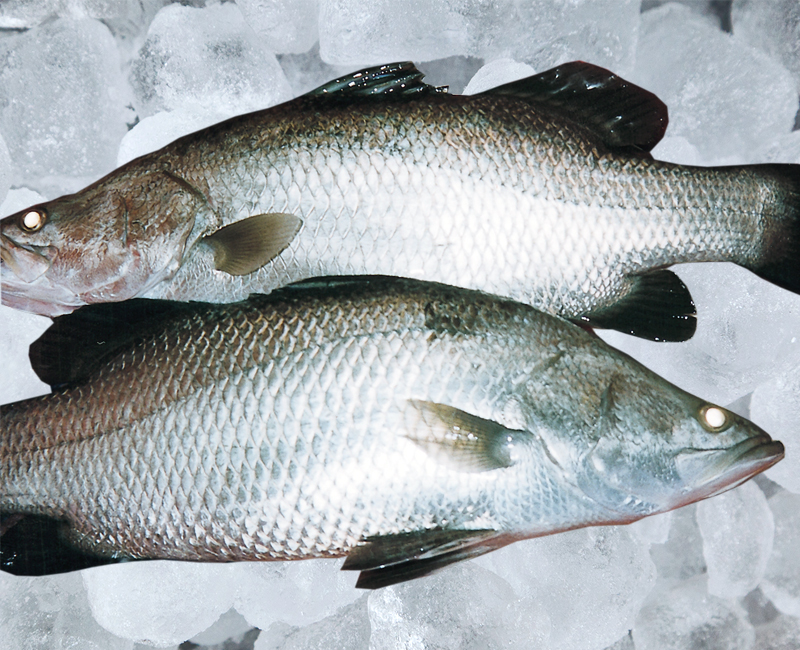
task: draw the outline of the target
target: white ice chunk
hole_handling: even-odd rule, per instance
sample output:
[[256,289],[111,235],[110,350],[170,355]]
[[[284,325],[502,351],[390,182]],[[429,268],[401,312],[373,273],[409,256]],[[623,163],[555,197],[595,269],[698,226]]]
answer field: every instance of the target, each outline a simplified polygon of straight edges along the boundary
[[699,528],[696,522],[696,505],[692,504],[678,509],[672,512],[671,524],[668,536],[664,543],[655,543],[650,550],[650,554],[656,566],[660,578],[671,580],[683,580],[706,572],[706,568],[702,546],[702,540]]
[[393,650],[397,648],[439,648],[443,650],[460,650],[464,648],[506,648],[523,650],[540,647],[552,647],[547,642],[551,624],[537,605],[519,599],[509,584],[492,572],[473,563],[462,563],[448,568],[435,575],[378,590],[370,594],[368,600],[369,621],[371,626],[370,650]]
[[536,74],[535,70],[530,65],[507,58],[492,61],[479,69],[462,93],[468,95],[477,94],[489,89]]
[[43,650],[51,648],[90,650],[133,650],[133,642],[115,636],[98,625],[93,618],[80,575],[76,573],[30,578],[12,576],[0,571],[0,647],[4,650]]
[[668,105],[670,121],[668,133],[671,137],[682,136],[695,145],[708,163],[740,160],[764,141],[791,131],[798,108],[798,97],[791,74],[777,62],[733,36],[724,33],[710,20],[681,5],[669,4],[642,14],[642,26],[637,51],[636,65],[630,80],[657,94]]
[[511,585],[519,596],[538,601],[552,624],[549,649],[557,650],[599,650],[616,641],[632,627],[636,614],[655,583],[656,571],[648,550],[649,544],[636,541],[625,527],[600,527],[579,530],[516,543],[480,558],[476,562],[494,571]]
[[275,53],[300,53],[308,51],[318,39],[318,0],[237,0],[236,3],[248,24],[265,42],[267,49]]
[[775,536],[772,553],[767,566],[764,578],[760,586],[763,592],[781,612],[800,618],[800,554],[798,550],[800,546],[800,497],[783,490],[770,498],[768,502],[773,514],[775,523]]
[[4,139],[0,135],[0,204],[4,201],[11,185],[12,165],[9,151]]
[[703,537],[704,555],[708,569],[708,589],[710,594],[724,598],[743,597],[757,586],[762,579],[772,547],[774,534],[774,522],[766,498],[755,482],[750,481],[733,490],[697,504],[697,522]]
[[800,620],[792,616],[781,615],[767,624],[755,627],[756,635],[754,650],[797,650],[800,645]]
[[753,393],[750,405],[750,412],[752,420],[785,445],[785,458],[767,471],[766,476],[790,491],[800,495],[800,363],[795,362],[793,366],[785,369],[770,380],[760,385]]
[[772,0],[768,3],[761,0],[733,0],[731,11],[732,30],[736,36],[751,45],[760,49],[785,66],[793,75],[799,89],[800,87],[800,4],[795,0]]
[[236,610],[242,614],[250,624],[263,630],[277,621],[297,626],[316,622],[357,599],[363,593],[353,587],[358,575],[340,571],[342,560],[307,560],[300,562],[277,562],[241,563],[234,566],[240,591],[235,603]]
[[209,628],[221,615],[232,607],[238,586],[234,565],[204,564],[200,563],[159,561],[155,562],[136,562],[98,567],[81,572],[93,615],[99,624],[119,637],[159,647],[164,647],[180,643]]
[[[681,264],[672,268],[683,280],[692,294],[697,310],[697,332],[688,342],[674,343],[651,342],[607,330],[598,332],[604,340],[626,352],[671,382],[690,392],[718,405],[725,406],[753,391],[760,384],[800,363],[800,296],[774,286],[742,268],[729,263]],[[781,440],[782,431],[767,427],[768,432]]]
[[315,623],[300,627],[277,622],[261,632],[254,646],[254,650],[317,650],[324,649],[347,650],[363,650],[369,647],[371,628],[367,608],[368,594],[364,593],[355,602],[341,608],[329,616]]
[[549,0],[522,2],[503,0],[492,3],[475,3],[468,0],[454,0],[438,3],[422,3],[415,0],[379,0],[370,4],[368,12],[359,0],[320,0],[320,52],[324,61],[340,64],[383,63],[392,60],[410,59],[423,61],[462,55],[491,59],[508,57],[528,63],[540,71],[570,60],[583,59],[625,74],[631,67],[638,28],[640,3],[636,0],[573,0],[568,3],[553,3]]
[[664,544],[668,539],[673,514],[671,511],[652,516],[646,517],[629,525],[627,529],[629,534],[635,539],[646,544]]
[[300,96],[330,81],[355,71],[353,66],[332,66],[320,60],[318,44],[307,52],[299,54],[287,54],[279,55],[278,59],[285,75],[290,85],[293,96]]
[[233,115],[263,108],[290,99],[291,92],[287,81],[275,57],[247,24],[236,5],[229,3],[201,8],[184,7],[176,4],[164,8],[157,14],[148,31],[146,40],[132,64],[131,79],[135,94],[136,108],[141,118],[160,111],[177,109]]
[[241,637],[252,628],[245,618],[233,608],[222,614],[209,628],[192,638],[191,642],[198,645],[211,646],[218,645],[230,639]]
[[99,176],[112,169],[119,142],[126,131],[125,91],[117,46],[107,27],[98,21],[89,19],[59,19],[0,42],[0,128],[14,163],[13,184],[23,184],[45,175]]
[[716,650],[750,650],[754,644],[755,632],[742,608],[735,600],[726,600],[707,594],[705,576],[697,576],[673,587],[654,592],[637,617],[633,633],[633,638],[636,650],[699,650],[709,648]]

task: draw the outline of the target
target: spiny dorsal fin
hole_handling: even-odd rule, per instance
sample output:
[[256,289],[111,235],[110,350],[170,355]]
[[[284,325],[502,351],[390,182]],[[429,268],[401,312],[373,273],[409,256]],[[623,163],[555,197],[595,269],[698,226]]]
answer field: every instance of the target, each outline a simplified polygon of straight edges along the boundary
[[374,589],[429,575],[450,564],[482,555],[513,541],[495,530],[456,530],[437,528],[425,530],[371,537],[350,552],[341,569],[361,571],[356,587],[366,589]]
[[668,125],[668,111],[666,105],[655,95],[619,77],[606,69],[580,61],[567,63],[536,75],[496,87],[480,94],[510,95],[548,106],[591,130],[612,150],[632,153],[648,152],[661,140]]
[[420,72],[412,62],[397,62],[369,68],[352,73],[328,82],[306,94],[310,97],[327,97],[338,99],[373,97],[382,99],[418,96],[434,92],[445,92],[447,88],[437,88],[423,82],[424,73]]
[[214,249],[215,268],[235,276],[247,275],[257,270],[282,253],[298,233],[303,221],[292,214],[273,213],[256,215],[231,224],[219,229],[202,240]]
[[194,313],[200,306],[208,308],[204,303],[184,303],[161,300],[143,299],[133,299],[117,303],[103,303],[85,306],[67,315],[56,317],[53,323],[29,348],[29,357],[34,371],[41,380],[54,388],[79,384],[123,348],[144,337],[168,321],[182,314]]
[[405,413],[407,430],[406,436],[417,444],[436,460],[462,471],[479,472],[510,467],[513,463],[511,452],[514,440],[526,435],[524,431],[511,430],[496,422],[478,417],[451,406],[420,400],[408,400],[408,406]]
[[675,342],[686,341],[692,337],[696,328],[696,309],[689,291],[677,275],[667,270],[660,270],[630,278],[631,289],[623,298],[613,304],[575,319],[576,323],[603,329],[612,329],[648,340]]

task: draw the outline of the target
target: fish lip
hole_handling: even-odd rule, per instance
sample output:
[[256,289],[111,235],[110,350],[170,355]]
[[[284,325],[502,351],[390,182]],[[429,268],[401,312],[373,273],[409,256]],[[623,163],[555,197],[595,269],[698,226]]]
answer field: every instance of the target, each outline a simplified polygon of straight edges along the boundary
[[19,243],[4,233],[0,233],[0,259],[3,269],[8,269],[16,278],[25,283],[32,283],[46,273],[51,267],[58,250],[48,245],[44,247],[23,244]]
[[711,497],[736,487],[758,474],[770,468],[784,457],[785,449],[781,442],[775,441],[766,432],[747,439],[727,449],[696,450],[700,453],[713,453],[719,457],[693,481],[695,488],[687,488],[694,496],[693,500]]

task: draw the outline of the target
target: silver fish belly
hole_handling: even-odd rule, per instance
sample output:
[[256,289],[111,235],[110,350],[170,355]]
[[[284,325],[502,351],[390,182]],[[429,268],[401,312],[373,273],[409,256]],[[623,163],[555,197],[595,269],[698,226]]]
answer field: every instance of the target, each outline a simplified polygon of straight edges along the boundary
[[84,380],[53,395],[4,406],[0,412],[0,512],[64,521],[68,543],[103,560],[160,558],[212,561],[288,559],[349,556],[345,567],[363,571],[361,586],[374,587],[415,577],[519,539],[590,525],[625,523],[706,497],[738,484],[782,458],[783,446],[745,419],[682,392],[580,328],[522,305],[475,292],[410,281],[377,278],[333,281],[292,288],[237,304],[194,306],[116,351]]

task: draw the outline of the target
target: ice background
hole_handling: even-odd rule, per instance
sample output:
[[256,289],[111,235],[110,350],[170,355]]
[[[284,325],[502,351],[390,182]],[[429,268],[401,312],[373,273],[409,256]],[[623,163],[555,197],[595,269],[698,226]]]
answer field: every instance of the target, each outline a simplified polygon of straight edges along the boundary
[[[277,650],[322,648],[423,649],[537,648],[543,650],[798,650],[800,641],[800,299],[730,264],[704,264],[676,268],[695,298],[700,319],[696,336],[685,344],[653,344],[612,332],[602,335],[681,387],[750,417],[787,446],[786,459],[763,476],[714,499],[629,526],[586,529],[517,544],[427,578],[369,593],[354,590],[355,576],[339,572],[340,561],[214,565],[167,562],[131,563],[52,577],[18,578],[0,572],[0,650],[50,649],[130,650],[150,647]],[[800,132],[796,129],[800,80],[800,5],[794,0],[700,0],[669,5],[656,0],[441,0],[239,0],[235,2],[147,0],[0,0],[0,202],[0,215],[77,190],[134,157],[225,117],[278,103],[358,67],[402,59],[416,60],[431,83],[475,92],[578,58],[602,65],[655,92],[670,106],[670,126],[654,157],[689,164],[800,163]],[[0,312],[0,401],[9,402],[47,392],[28,367],[27,347],[48,325],[50,320],[1,307]]]

